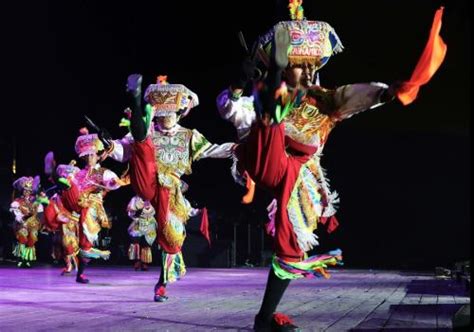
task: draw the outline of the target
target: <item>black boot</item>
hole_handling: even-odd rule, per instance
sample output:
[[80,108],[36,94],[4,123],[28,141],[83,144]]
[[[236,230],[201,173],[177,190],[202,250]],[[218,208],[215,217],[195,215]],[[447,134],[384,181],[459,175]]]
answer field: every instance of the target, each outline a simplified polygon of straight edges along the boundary
[[128,76],[127,83],[127,92],[129,100],[129,106],[132,111],[130,122],[130,129],[134,140],[141,142],[146,138],[147,129],[143,120],[143,116],[144,116],[141,104],[142,89],[141,88],[142,80],[142,76],[139,74],[132,74]]
[[275,68],[277,70],[284,70],[288,65],[289,61],[288,56],[288,52],[291,45],[290,35],[288,30],[284,26],[278,25],[275,30],[272,48],[272,56],[271,63]]
[[168,298],[166,295],[166,284],[164,281],[164,269],[163,267],[161,268],[160,277],[158,282],[155,286],[154,291],[154,301],[157,302],[164,302],[168,300]]
[[168,298],[166,295],[166,284],[162,284],[158,283],[155,285],[154,294],[154,301],[157,302],[164,302],[168,300]]
[[268,279],[262,303],[259,313],[255,316],[254,327],[254,331],[299,331],[298,327],[292,324],[291,320],[282,314],[275,314],[276,309],[284,293],[290,282],[290,279],[281,279],[276,276],[272,268],[269,272]]
[[287,316],[283,314],[279,313],[275,313],[272,318],[270,323],[264,323],[259,320],[258,316],[255,317],[254,326],[254,331],[265,332],[269,331],[274,332],[294,332],[301,331],[300,328],[293,324],[292,320]]
[[288,50],[290,46],[290,36],[288,30],[282,26],[278,26],[275,31],[272,47],[272,53],[269,68],[262,88],[259,93],[259,97],[255,104],[255,108],[258,114],[259,114],[263,117],[268,116],[272,119],[274,123],[278,123],[282,121],[277,114],[277,105],[281,102],[275,96],[276,91],[280,88],[282,81],[282,75],[288,64]]
[[81,257],[78,261],[78,269],[76,278],[76,282],[84,284],[88,284],[89,283],[89,279],[86,278],[84,274],[84,271],[87,263],[85,259]]

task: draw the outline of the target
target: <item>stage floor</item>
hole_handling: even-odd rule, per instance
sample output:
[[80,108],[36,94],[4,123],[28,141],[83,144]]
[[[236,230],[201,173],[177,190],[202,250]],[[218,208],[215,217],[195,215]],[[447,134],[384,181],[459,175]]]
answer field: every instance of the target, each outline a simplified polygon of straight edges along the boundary
[[[169,300],[164,303],[153,303],[153,288],[159,274],[159,267],[154,267],[148,272],[136,272],[126,267],[104,267],[92,266],[86,271],[91,283],[86,285],[76,283],[74,276],[60,276],[58,268],[45,266],[28,269],[20,269],[13,266],[0,266],[0,331],[50,331],[54,330],[77,331],[188,331],[251,330],[254,316],[259,308],[268,272],[267,268],[208,269],[189,268],[186,277],[168,287]],[[452,280],[436,280],[431,274],[410,272],[334,269],[331,279],[296,280],[291,283],[278,309],[291,316],[304,331],[377,331],[382,330],[403,331],[409,329],[432,331],[437,330],[451,330],[451,319],[455,312],[464,304],[471,302],[463,286]]]

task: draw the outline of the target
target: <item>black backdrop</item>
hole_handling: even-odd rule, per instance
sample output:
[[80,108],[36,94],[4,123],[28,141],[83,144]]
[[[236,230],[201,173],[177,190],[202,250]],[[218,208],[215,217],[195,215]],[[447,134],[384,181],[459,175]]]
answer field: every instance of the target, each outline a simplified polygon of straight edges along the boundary
[[[429,84],[421,89],[418,99],[407,108],[395,103],[353,117],[334,130],[326,147],[323,163],[342,201],[338,216],[342,226],[330,236],[320,229],[321,251],[336,247],[343,249],[347,266],[359,267],[429,268],[469,257],[470,235],[470,155],[469,151],[470,23],[467,1],[308,1],[304,3],[306,18],[328,21],[337,31],[345,47],[344,52],[333,57],[321,73],[322,86],[331,87],[349,83],[375,81],[389,82],[408,78],[425,44],[435,10],[441,5],[445,6],[442,35],[449,48],[445,62]],[[117,137],[126,133],[117,126],[125,106],[124,85],[128,73],[142,72],[146,84],[152,83],[158,74],[167,74],[170,82],[181,82],[199,94],[201,103],[181,124],[198,129],[212,142],[226,142],[235,138],[232,126],[219,119],[215,105],[215,96],[228,85],[231,71],[239,63],[240,51],[235,32],[242,30],[249,42],[287,14],[284,1],[222,1],[218,2],[152,1],[117,2],[113,1],[19,1],[1,3],[2,59],[2,118],[1,143],[2,205],[7,207],[10,196],[12,145],[16,146],[17,176],[41,174],[43,156],[52,149],[61,163],[75,158],[73,146],[80,127],[84,125],[83,114],[87,114]],[[268,200],[264,193],[257,192],[256,204],[250,207],[238,204],[243,190],[230,179],[230,160],[204,160],[195,164],[193,174],[185,179],[190,185],[188,197],[200,206],[207,206],[213,215],[211,219],[214,240],[227,247],[233,237],[233,223],[238,223],[238,264],[246,260],[247,222],[251,224],[252,253],[260,250],[258,226],[265,219],[264,208]],[[108,195],[106,205],[119,217],[112,232],[117,242],[126,247],[127,237],[125,231],[128,221],[123,210],[132,193],[128,188]],[[107,160],[104,165],[120,173],[124,166]],[[222,254],[215,247],[213,255]]]

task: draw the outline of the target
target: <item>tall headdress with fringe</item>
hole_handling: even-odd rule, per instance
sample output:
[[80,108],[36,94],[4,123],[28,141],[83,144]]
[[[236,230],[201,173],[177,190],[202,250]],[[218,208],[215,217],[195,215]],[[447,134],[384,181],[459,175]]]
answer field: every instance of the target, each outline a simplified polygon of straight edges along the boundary
[[167,76],[160,75],[157,79],[157,83],[149,85],[145,92],[144,98],[146,102],[150,104],[153,110],[155,116],[166,116],[175,113],[181,118],[187,115],[191,109],[199,104],[199,100],[197,94],[196,94],[182,84],[171,84],[167,82]]
[[36,191],[39,185],[40,180],[39,176],[34,177],[36,178],[31,177],[23,176],[14,181],[13,184],[14,189],[18,191],[19,192],[23,192],[24,190],[28,190],[33,192]]
[[343,46],[338,36],[332,26],[325,22],[319,21],[307,20],[304,16],[304,11],[302,5],[302,0],[289,0],[289,6],[291,21],[282,21],[278,23],[267,33],[261,37],[259,41],[263,48],[264,52],[260,52],[259,54],[263,62],[268,63],[268,56],[271,51],[271,46],[276,27],[282,26],[289,31],[291,42],[291,48],[289,54],[289,66],[307,64],[313,66],[314,69],[318,70],[324,66],[332,55],[343,51]]
[[104,149],[103,143],[102,143],[97,134],[89,134],[89,133],[86,127],[80,129],[81,135],[77,139],[75,145],[75,150],[79,157],[93,154],[97,154]]

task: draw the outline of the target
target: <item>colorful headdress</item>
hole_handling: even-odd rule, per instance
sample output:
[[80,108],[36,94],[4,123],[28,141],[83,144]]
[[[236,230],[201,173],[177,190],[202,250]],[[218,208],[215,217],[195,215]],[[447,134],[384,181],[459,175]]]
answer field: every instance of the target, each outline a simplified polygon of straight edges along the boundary
[[97,154],[104,149],[103,143],[99,139],[97,134],[89,134],[87,128],[81,128],[80,132],[82,135],[77,138],[75,145],[75,150],[79,157],[92,154]]
[[75,160],[73,160],[68,164],[59,164],[56,169],[56,173],[61,177],[67,178],[72,177],[73,177],[81,170],[74,164],[76,164]]
[[182,118],[188,114],[191,109],[199,104],[198,96],[193,92],[181,84],[170,84],[166,82],[166,76],[158,76],[157,83],[149,85],[145,92],[144,98],[146,102],[150,104],[154,111],[154,116],[165,116],[171,113],[175,113]]
[[23,176],[13,182],[13,186],[17,191],[22,192],[25,190],[35,191],[37,188],[39,184],[39,176],[35,177],[36,178]]
[[[260,38],[260,42],[265,52],[259,54],[264,57],[271,53],[271,43],[273,39],[276,28],[282,26],[287,29],[290,35],[291,45],[289,56],[289,65],[300,65],[304,63],[310,64],[317,70],[323,67],[332,55],[343,51],[343,46],[334,29],[328,23],[321,21],[309,21],[304,18],[302,4],[302,0],[290,0],[289,6],[290,10],[291,21],[283,21],[278,23],[266,34]],[[269,59],[261,59],[267,64]]]

